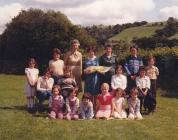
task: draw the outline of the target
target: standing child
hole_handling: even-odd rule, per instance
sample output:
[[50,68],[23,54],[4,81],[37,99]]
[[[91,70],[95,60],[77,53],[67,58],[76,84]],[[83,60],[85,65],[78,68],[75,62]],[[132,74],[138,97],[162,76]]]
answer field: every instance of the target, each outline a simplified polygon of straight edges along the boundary
[[138,47],[135,45],[134,45],[130,47],[130,56],[127,58],[124,66],[127,74],[127,78],[128,82],[127,90],[128,94],[132,88],[136,86],[136,84],[135,80],[138,75],[140,66],[143,66],[143,62],[141,57],[138,56]]
[[110,119],[111,115],[112,107],[112,95],[108,92],[109,90],[109,84],[105,83],[104,82],[101,86],[101,95],[98,95],[97,100],[97,104],[96,111],[97,109],[96,116],[95,115],[96,119],[100,119],[100,118],[102,119],[103,118],[107,120]]
[[123,67],[120,65],[119,64],[116,68],[116,74],[112,76],[112,77],[111,81],[112,93],[114,93],[116,89],[121,88],[119,89],[125,90],[127,86],[127,79],[125,75],[123,75]]
[[73,90],[70,94],[70,95],[66,100],[66,106],[67,112],[66,119],[69,120],[74,119],[72,120],[76,120],[80,117],[78,115],[79,103],[79,99],[76,97],[77,93],[75,92],[77,92],[74,88]]
[[73,79],[72,70],[70,66],[66,66],[64,69],[64,76],[59,79],[58,79],[57,83],[61,88],[62,95],[65,101],[66,99],[67,98],[68,98],[70,94],[73,90],[74,88],[77,89],[77,85],[75,80]]
[[135,119],[143,119],[143,118],[140,112],[140,100],[138,98],[138,92],[137,88],[133,88],[132,90],[131,88],[131,93],[130,94],[131,96],[128,101],[129,110],[129,114],[128,118],[132,120]]
[[82,119],[92,119],[94,116],[93,109],[93,105],[91,101],[90,102],[90,98],[89,95],[85,94],[84,94],[82,98],[82,100],[80,104],[81,118]]
[[[157,83],[157,77],[159,74],[159,70],[155,65],[155,57],[151,56],[148,58],[148,66],[146,67],[147,75],[150,79],[151,83],[151,87],[150,88],[152,93],[155,100],[156,102],[156,97]],[[155,111],[156,107],[156,105],[154,109],[153,111]]]
[[112,100],[112,102],[113,108],[112,113],[114,117],[114,118],[123,119],[127,118],[127,115],[125,110],[126,104],[124,97],[121,96],[125,93],[124,92],[121,88],[117,88],[115,92],[115,96],[116,95]]
[[148,76],[146,76],[146,69],[143,67],[141,67],[139,71],[139,75],[136,79],[136,84],[139,91],[139,95],[138,97],[140,100],[140,108],[141,110],[144,103],[144,108],[146,109],[148,108],[149,113],[153,111],[155,105],[155,101],[153,97],[152,98],[152,93],[150,91],[150,80]]
[[49,107],[51,111],[50,112],[49,117],[53,119],[59,118],[57,119],[63,119],[63,111],[64,101],[62,95],[60,95],[61,91],[60,87],[58,85],[54,85],[52,89],[52,94],[54,95],[50,96],[49,103]]
[[54,48],[52,53],[53,59],[49,61],[49,68],[55,83],[56,84],[58,77],[59,79],[62,75],[63,77],[64,62],[64,61],[60,59],[61,53],[61,52],[58,48]]
[[38,77],[39,71],[37,68],[37,63],[34,58],[30,58],[32,59],[29,59],[28,64],[28,68],[25,68],[26,79],[25,90],[25,94],[27,98],[27,106],[28,110],[32,110],[34,108],[35,100],[34,102],[34,97],[36,93],[36,85]]

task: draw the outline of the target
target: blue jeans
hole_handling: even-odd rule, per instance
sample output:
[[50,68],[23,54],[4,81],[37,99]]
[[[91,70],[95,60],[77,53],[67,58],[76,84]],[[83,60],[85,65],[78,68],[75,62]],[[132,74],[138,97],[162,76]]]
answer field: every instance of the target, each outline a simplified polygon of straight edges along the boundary
[[37,96],[36,96],[39,101],[39,104],[42,104],[46,99],[47,101],[52,94],[51,93],[51,91],[37,91]]

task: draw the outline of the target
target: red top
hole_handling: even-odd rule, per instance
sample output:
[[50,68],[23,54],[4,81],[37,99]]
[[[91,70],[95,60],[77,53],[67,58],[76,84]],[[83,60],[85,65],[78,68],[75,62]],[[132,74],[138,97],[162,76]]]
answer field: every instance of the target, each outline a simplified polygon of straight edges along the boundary
[[107,95],[102,95],[102,94],[97,97],[98,101],[99,101],[100,105],[111,105],[112,104],[112,100],[113,96],[112,95],[111,96],[109,92]]

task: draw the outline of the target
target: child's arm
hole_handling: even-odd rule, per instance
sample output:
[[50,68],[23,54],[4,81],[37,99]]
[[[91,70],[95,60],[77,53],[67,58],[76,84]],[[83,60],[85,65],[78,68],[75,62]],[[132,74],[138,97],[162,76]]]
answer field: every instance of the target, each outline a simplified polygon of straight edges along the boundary
[[54,83],[54,79],[52,78],[50,78],[47,82],[46,80],[47,84],[47,89],[45,90],[50,91],[51,91]]
[[115,107],[114,99],[112,99],[112,106],[111,115],[113,115],[115,110],[116,110],[116,105]]
[[156,67],[155,66],[156,72],[155,70],[157,77],[159,74],[159,69]]
[[82,102],[80,103],[80,107],[81,115],[82,119],[86,119],[86,117],[83,107]]
[[52,106],[52,96],[50,96],[49,101],[49,108],[53,107]]
[[30,71],[29,73],[28,69],[25,69],[25,75],[26,73],[27,82],[31,85],[29,86],[34,86],[34,84],[31,78]]
[[79,108],[79,99],[77,97],[76,102],[72,113],[75,114],[76,114]]
[[129,113],[135,114],[135,112],[130,100],[129,101],[128,103],[129,107]]
[[67,113],[71,113],[71,111],[69,103],[69,99],[67,97],[66,101],[66,105]]
[[135,109],[135,113],[141,112],[140,111],[140,100],[138,98]]
[[111,87],[114,91],[116,88],[114,84],[114,74],[111,79]]

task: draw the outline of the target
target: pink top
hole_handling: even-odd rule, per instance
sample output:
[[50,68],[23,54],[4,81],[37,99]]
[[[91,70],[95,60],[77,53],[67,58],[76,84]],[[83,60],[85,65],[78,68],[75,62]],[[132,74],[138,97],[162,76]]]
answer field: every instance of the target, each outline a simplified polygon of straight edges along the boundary
[[99,110],[110,110],[111,108],[112,100],[113,96],[112,95],[111,96],[109,92],[108,94],[104,95],[102,95],[102,94],[97,97],[97,98],[99,102]]

